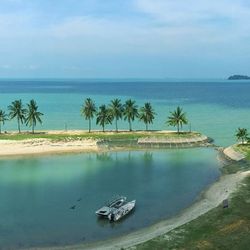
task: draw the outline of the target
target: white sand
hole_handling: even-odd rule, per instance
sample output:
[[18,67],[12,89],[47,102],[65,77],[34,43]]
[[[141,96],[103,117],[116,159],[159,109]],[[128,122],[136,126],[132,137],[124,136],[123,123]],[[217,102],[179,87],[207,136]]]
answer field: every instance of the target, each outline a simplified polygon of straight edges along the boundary
[[[97,140],[91,139],[80,139],[78,140],[58,141],[56,142],[52,140],[46,139],[39,139],[17,140],[0,140],[0,157],[11,156],[31,155],[46,154],[65,153],[66,152],[70,153],[77,152],[83,152],[102,151],[97,145]],[[57,135],[68,135],[69,137],[72,135],[86,135],[91,137],[91,133],[86,130],[70,130],[66,131],[60,130],[47,130],[45,131],[40,131],[40,133],[50,134]],[[161,130],[163,131],[155,131],[152,133],[164,133],[168,134],[171,133],[175,133],[175,131]],[[103,135],[103,132],[99,130],[91,130],[95,135],[98,134]],[[113,131],[106,131],[104,135],[112,135],[117,133]],[[144,134],[147,132],[144,131],[133,131],[133,133]],[[127,134],[129,131],[119,131],[119,134]],[[8,135],[16,135],[18,132],[12,132]],[[148,133],[151,133],[150,130]]]
[[243,154],[239,152],[234,150],[233,146],[230,146],[226,148],[223,151],[223,152],[226,156],[232,160],[236,161],[240,161],[246,158],[247,157]]
[[68,142],[62,141],[57,141],[57,142],[46,139],[31,139],[29,140],[23,140],[19,141],[15,140],[0,140],[0,156],[11,156],[26,155],[49,154],[61,153],[72,152],[86,152],[97,151],[98,149],[96,141],[91,139],[82,140],[66,141]]

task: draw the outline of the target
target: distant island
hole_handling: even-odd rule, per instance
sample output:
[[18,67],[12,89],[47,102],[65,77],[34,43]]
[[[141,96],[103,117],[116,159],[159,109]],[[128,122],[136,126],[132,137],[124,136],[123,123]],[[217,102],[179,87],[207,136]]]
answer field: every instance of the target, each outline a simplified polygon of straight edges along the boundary
[[227,79],[230,80],[250,80],[250,77],[249,76],[241,75],[235,75],[231,76]]

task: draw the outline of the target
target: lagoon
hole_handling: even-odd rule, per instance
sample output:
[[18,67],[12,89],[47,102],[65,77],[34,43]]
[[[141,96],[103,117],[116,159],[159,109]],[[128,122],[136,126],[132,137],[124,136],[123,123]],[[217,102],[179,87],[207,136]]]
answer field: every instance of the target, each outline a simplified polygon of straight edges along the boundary
[[[172,217],[198,199],[203,189],[219,178],[220,173],[215,151],[210,148],[195,148],[193,149],[145,151],[132,151],[101,153],[97,154],[93,153],[9,159],[0,159],[0,241],[3,248],[16,248],[38,246],[51,246],[83,243],[106,239],[127,233],[153,224],[161,220]],[[137,206],[134,212],[125,219],[118,223],[111,223],[97,218],[94,212],[107,200],[115,194],[124,194],[130,199],[137,199]],[[69,208],[76,205],[75,209]]]
[[[214,149],[210,148],[195,148],[191,149],[134,151],[77,154],[0,159],[0,247],[8,249],[37,246],[69,245],[107,239],[128,233],[148,226],[173,216],[180,212],[198,199],[203,190],[218,179],[220,175],[219,166]],[[218,146],[226,146],[235,142],[235,130],[239,127],[247,127],[250,122],[250,101],[249,97],[250,89],[250,81],[235,81],[231,82],[219,80],[205,81],[104,80],[7,80],[0,80],[0,108],[6,110],[11,101],[21,98],[25,104],[31,99],[35,99],[44,115],[42,126],[38,125],[36,129],[88,129],[88,124],[80,115],[80,108],[85,98],[90,97],[96,101],[97,106],[109,103],[111,99],[120,98],[123,102],[130,98],[135,99],[138,105],[142,106],[147,101],[151,102],[157,114],[154,124],[149,127],[156,130],[171,129],[165,123],[170,111],[175,109],[179,104],[187,112],[190,123],[183,129],[187,131],[191,128],[213,138]],[[112,224],[106,221],[97,219],[94,211],[115,194],[122,194],[137,200],[136,210],[124,220],[118,223]],[[16,130],[16,121],[7,121],[2,130]],[[120,129],[128,129],[127,121],[119,121],[118,125]],[[134,121],[133,129],[144,129],[144,124]],[[93,121],[93,129],[100,128]],[[109,125],[106,129],[114,129],[114,125]],[[76,209],[69,209],[75,205]],[[23,126],[23,130],[29,129]]]

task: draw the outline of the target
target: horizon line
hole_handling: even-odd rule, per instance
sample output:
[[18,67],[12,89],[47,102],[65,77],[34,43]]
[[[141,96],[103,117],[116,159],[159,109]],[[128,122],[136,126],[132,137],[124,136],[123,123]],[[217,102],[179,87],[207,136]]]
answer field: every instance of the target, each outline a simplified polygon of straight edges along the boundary
[[226,80],[229,78],[227,77],[0,77],[0,81],[5,80],[119,80],[144,80],[142,81],[149,80],[157,80],[161,81],[172,80],[218,80]]

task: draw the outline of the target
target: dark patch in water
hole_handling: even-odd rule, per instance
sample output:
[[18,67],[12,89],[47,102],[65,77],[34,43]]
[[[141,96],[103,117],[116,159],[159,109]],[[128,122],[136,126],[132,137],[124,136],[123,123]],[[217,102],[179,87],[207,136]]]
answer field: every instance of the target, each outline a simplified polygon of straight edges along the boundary
[[250,107],[250,100],[249,96],[250,88],[250,81],[238,81],[230,82],[225,80],[217,81],[145,81],[124,81],[114,80],[110,81],[106,80],[41,80],[0,80],[0,93],[70,93],[94,95],[107,95],[130,96],[134,98],[143,99],[149,95],[151,100],[160,100],[163,105],[172,104],[178,100],[179,105],[189,103],[210,104],[212,103],[221,105],[225,105],[236,108],[243,107]]

